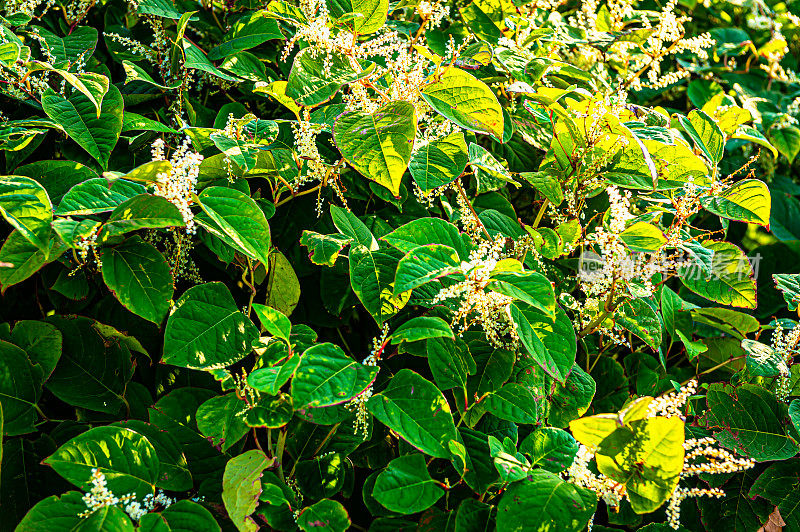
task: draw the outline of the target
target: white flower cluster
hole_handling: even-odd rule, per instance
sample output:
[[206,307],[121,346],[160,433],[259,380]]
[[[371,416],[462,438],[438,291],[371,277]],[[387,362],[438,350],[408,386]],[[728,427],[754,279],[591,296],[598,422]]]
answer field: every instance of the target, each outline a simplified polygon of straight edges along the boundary
[[469,261],[461,262],[460,269],[465,280],[450,286],[442,288],[433,299],[434,304],[450,299],[459,299],[460,303],[453,319],[454,331],[461,334],[474,324],[479,324],[485,332],[487,340],[496,348],[515,348],[520,340],[510,313],[510,305],[512,298],[494,291],[487,291],[491,274],[498,262],[503,258],[504,238],[499,237],[493,241],[483,241],[470,254]]
[[316,143],[317,136],[321,130],[321,125],[310,123],[310,115],[308,110],[303,110],[302,120],[292,124],[292,128],[294,135],[296,152],[301,161],[299,161],[302,171],[301,175],[294,183],[295,188],[307,183],[317,181],[321,183],[325,182],[328,171],[328,167],[323,162]]
[[[685,451],[684,464],[680,478],[684,478],[701,474],[726,474],[738,472],[754,467],[755,461],[748,458],[741,458],[726,450],[718,447],[715,438],[706,437],[697,439],[686,439],[683,446]],[[680,528],[680,504],[686,498],[702,496],[720,498],[726,493],[720,488],[689,488],[677,486],[671,495],[666,511],[669,525],[676,530]]]
[[101,226],[98,224],[92,231],[91,233],[86,236],[81,238],[77,243],[77,252],[81,262],[85,264],[91,251],[94,258],[98,266],[101,267],[101,260],[96,251],[96,240]]
[[679,392],[674,391],[662,396],[657,397],[650,403],[648,411],[648,417],[660,416],[663,417],[683,417],[682,409],[686,404],[689,398],[695,394],[697,390],[698,382],[695,378],[689,381],[689,382],[682,386]]
[[146,514],[149,513],[158,507],[162,509],[166,508],[172,505],[176,500],[165,495],[160,489],[157,495],[147,494],[144,498],[141,503],[134,499],[127,502],[123,508],[126,513],[135,521],[137,521]]
[[642,295],[650,295],[655,290],[650,279],[659,269],[658,261],[651,260],[650,256],[644,253],[632,254],[622,241],[621,234],[625,229],[627,222],[634,217],[630,212],[629,192],[622,194],[615,185],[607,188],[610,205],[608,216],[608,228],[600,226],[586,237],[586,243],[597,250],[598,256],[590,256],[591,262],[581,267],[579,274],[579,286],[586,296],[584,319],[588,322],[591,314],[601,311],[607,296],[613,288],[636,281],[642,285]]
[[40,16],[42,16],[51,8],[56,4],[56,0],[11,0],[5,3],[4,10],[6,15],[10,15],[19,13],[34,17],[37,9],[41,7]]
[[93,468],[91,481],[92,485],[91,490],[84,495],[82,499],[88,509],[78,516],[84,518],[93,512],[103,507],[114,506],[121,502],[126,502],[132,500],[135,496],[132,494],[127,494],[122,497],[115,496],[107,487],[107,482],[104,474],[97,468]]
[[[367,40],[358,41],[353,33],[345,27],[331,24],[329,11],[324,0],[301,0],[300,6],[306,18],[306,23],[297,25],[296,33],[285,45],[282,56],[285,60],[299,39],[312,45],[308,52],[322,61],[324,73],[329,74],[335,55],[344,58],[356,72],[362,70],[358,60],[378,57],[382,59],[368,76],[349,83],[343,95],[343,101],[349,110],[357,110],[371,113],[387,102],[400,100],[422,105],[420,93],[427,77],[424,69],[429,61],[417,49],[409,47],[406,38],[396,31],[386,27],[380,29]],[[424,1],[416,7],[423,20],[423,27],[436,27],[449,13],[449,5],[445,2]],[[382,89],[374,82],[379,79],[385,82],[388,88]],[[420,45],[424,40],[424,34],[420,31]]]
[[680,528],[680,505],[683,499],[704,496],[719,498],[724,497],[724,491],[718,488],[712,488],[708,489],[700,488],[687,488],[678,486],[673,492],[669,500],[666,512],[669,526],[676,530]]
[[[683,468],[680,475],[681,479],[702,474],[718,474],[733,473],[751,468],[755,465],[755,460],[739,457],[728,451],[718,447],[715,438],[688,439],[683,442],[684,456]],[[626,485],[621,485],[601,474],[595,474],[586,466],[594,456],[594,451],[581,444],[571,466],[563,475],[568,482],[593,490],[612,508],[617,508],[621,500],[628,496]],[[696,393],[698,384],[693,378],[678,392],[673,392],[653,399],[648,408],[647,418],[682,416],[682,411],[689,398]],[[676,484],[667,507],[668,524],[676,530],[680,525],[680,504],[685,498],[702,496],[723,497],[725,492],[720,489],[688,488]]]
[[[354,434],[360,433],[365,441],[369,436],[369,415],[366,406],[366,404],[373,395],[373,388],[371,384],[365,391],[350,400],[344,407],[351,411],[355,411],[356,415],[356,419],[354,425]],[[378,361],[388,341],[388,334],[389,328],[387,323],[382,328],[381,335],[373,339],[373,346],[371,352],[362,362],[363,366],[377,367]]]
[[108,38],[127,49],[131,53],[146,60],[152,64],[157,66],[157,54],[153,49],[134,39],[128,37],[122,36],[117,33],[111,32],[104,32],[103,35]]
[[800,322],[796,325],[787,333],[785,333],[779,321],[774,329],[772,337],[772,348],[783,355],[784,359],[780,369],[780,374],[776,379],[776,395],[779,400],[786,402],[789,396],[791,384],[791,367],[793,363],[794,355],[800,342]]
[[[194,213],[190,210],[193,203],[192,194],[196,193],[196,185],[203,156],[191,149],[191,140],[187,137],[181,145],[172,155],[169,160],[172,169],[167,173],[163,172],[158,174],[156,183],[154,185],[154,194],[165,198],[178,208],[186,225],[186,234],[193,234],[197,231],[194,219]],[[165,160],[164,149],[164,141],[160,138],[153,141],[151,153],[154,161]]]
[[419,15],[426,23],[428,27],[432,29],[438,27],[445,18],[449,16],[450,12],[450,8],[445,1],[436,2],[432,3],[427,0],[422,0],[417,6],[416,10]]
[[91,490],[84,495],[82,499],[87,509],[78,516],[84,519],[100,508],[114,506],[121,504],[123,509],[133,520],[138,521],[141,517],[159,507],[163,509],[173,504],[176,500],[166,496],[161,489],[156,495],[147,494],[141,502],[137,501],[134,494],[129,494],[119,497],[115,496],[108,488],[105,475],[97,468],[92,468]]
[[571,465],[564,474],[569,482],[575,485],[592,490],[611,508],[618,508],[621,502],[627,494],[626,486],[611,479],[602,474],[595,474],[588,468],[588,464],[594,457],[595,453],[585,446],[581,444],[577,453]]

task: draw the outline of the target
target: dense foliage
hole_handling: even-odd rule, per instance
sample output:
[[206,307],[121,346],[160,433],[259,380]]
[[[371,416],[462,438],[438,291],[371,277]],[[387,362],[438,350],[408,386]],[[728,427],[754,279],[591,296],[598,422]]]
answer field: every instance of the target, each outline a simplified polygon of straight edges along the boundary
[[398,0],[200,0],[5,0],[0,21],[0,215],[0,426],[0,531],[389,530],[575,530],[800,531],[800,369],[793,363],[800,339],[797,311],[800,294],[800,79],[800,4],[795,0],[671,0],[666,4],[648,0]]

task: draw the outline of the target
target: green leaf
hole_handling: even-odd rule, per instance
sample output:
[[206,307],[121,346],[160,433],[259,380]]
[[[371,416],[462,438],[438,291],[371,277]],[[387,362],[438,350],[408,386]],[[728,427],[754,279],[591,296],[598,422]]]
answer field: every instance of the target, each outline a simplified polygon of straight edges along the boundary
[[410,319],[397,328],[389,337],[393,345],[399,344],[405,341],[413,342],[433,338],[446,338],[455,339],[455,335],[447,322],[440,318],[436,317],[427,317],[423,316]]
[[596,509],[597,497],[593,492],[566,482],[557,475],[539,468],[530,472],[527,478],[511,485],[499,502],[497,516],[497,529],[502,531],[551,530],[579,532],[585,528]]
[[186,69],[194,70],[198,70],[230,82],[236,82],[240,80],[221,71],[215,66],[211,62],[204,52],[185,37],[183,37],[180,42],[184,53],[185,58],[184,65]]
[[460,427],[459,432],[467,452],[467,469],[464,475],[465,482],[474,490],[479,493],[485,492],[487,488],[499,478],[498,472],[493,463],[490,453],[490,448],[488,442],[487,434],[464,427]]
[[143,185],[122,179],[111,182],[104,178],[93,178],[71,187],[64,195],[54,214],[65,216],[75,216],[95,214],[112,211],[122,203],[146,192],[146,188]]
[[351,287],[358,298],[379,325],[393,316],[404,307],[409,298],[409,294],[396,295],[392,287],[397,259],[388,254],[379,252],[370,252],[366,246],[358,245],[351,247],[349,255],[349,270]]
[[746,339],[741,340],[741,347],[747,354],[747,369],[753,375],[763,377],[776,377],[782,374],[787,375],[790,369],[787,365],[783,352],[775,349],[763,343],[754,340]]
[[142,229],[147,229],[173,227],[181,227],[185,225],[183,218],[177,207],[163,197],[146,194],[140,194],[120,204],[111,214],[104,224],[97,238],[102,242],[110,238]]
[[43,27],[37,27],[37,33],[42,39],[46,48],[55,60],[55,63],[62,62],[71,62],[80,58],[86,61],[91,57],[95,49],[98,39],[98,32],[94,27],[82,25],[79,25],[63,37],[57,35],[49,31]]
[[107,426],[93,428],[69,440],[44,461],[63,477],[84,491],[89,491],[92,486],[92,470],[96,469],[106,477],[108,489],[116,494],[136,493],[139,499],[152,492],[159,476],[160,462],[155,450],[145,436],[131,430],[119,427]]
[[770,150],[774,157],[777,159],[779,153],[778,151],[763,134],[756,129],[746,125],[740,127],[732,136],[731,138],[745,140],[764,147]]
[[308,532],[344,532],[350,528],[351,522],[347,512],[341,503],[328,499],[323,499],[318,502],[303,509],[297,518],[297,523],[301,530]]
[[527,352],[542,369],[558,381],[563,383],[574,364],[577,351],[577,341],[572,323],[564,310],[560,308],[556,308],[556,318],[554,322],[534,308],[521,303],[511,303],[510,310],[512,319],[516,325],[520,339]]
[[124,59],[122,62],[126,77],[125,83],[126,85],[132,82],[140,82],[160,89],[165,91],[174,90],[181,86],[181,80],[176,80],[162,84],[154,80],[150,74],[138,65]]
[[175,134],[178,134],[174,129],[160,122],[153,120],[141,115],[126,110],[123,115],[122,133],[133,131],[151,131]]
[[700,201],[705,209],[724,218],[758,224],[764,226],[768,226],[770,220],[771,198],[770,192],[765,183],[755,179],[748,179],[737,182],[717,196],[711,196],[705,197]]
[[659,228],[652,224],[644,222],[636,222],[624,230],[620,235],[620,237],[626,246],[633,252],[655,252],[661,249],[667,242],[665,235]]
[[579,448],[578,443],[567,431],[552,427],[542,427],[537,429],[526,438],[519,446],[519,450],[529,456],[532,466],[537,466],[553,473],[560,473],[571,466]]
[[123,110],[123,99],[118,89],[111,84],[102,101],[101,111],[98,117],[93,102],[82,94],[74,94],[68,99],[51,91],[44,94],[42,98],[42,106],[46,114],[63,128],[66,133],[95,159],[103,168],[107,167],[111,152],[116,144],[122,128]]
[[77,317],[49,316],[45,321],[57,327],[61,334],[63,343],[63,352],[46,386],[55,396],[71,405],[105,413],[116,414],[125,405],[124,395],[127,384],[133,373],[130,348],[124,337],[116,331],[89,318]]
[[506,272],[494,273],[491,277],[489,288],[494,291],[524,302],[550,316],[555,317],[556,306],[554,290],[549,280],[544,275],[530,271],[524,272]]
[[516,186],[516,183],[506,167],[499,161],[488,150],[477,144],[472,141],[469,145],[469,152],[470,165],[478,182],[478,188],[477,192],[480,193],[496,190],[503,186],[503,182],[511,183]]
[[0,267],[0,283],[3,293],[9,287],[25,280],[37,272],[41,267],[55,259],[65,251],[66,247],[57,236],[50,240],[50,246],[45,253],[28,240],[19,231],[14,230],[0,248],[0,262],[5,263],[5,267]]
[[342,23],[353,33],[359,35],[365,35],[374,33],[383,27],[386,21],[389,10],[389,0],[336,0],[338,1],[328,3],[331,15],[339,20],[350,15],[352,16]]
[[30,64],[30,71],[45,70],[57,73],[67,82],[88,99],[94,107],[95,114],[95,118],[100,118],[101,112],[101,103],[105,95],[109,89],[109,80],[105,75],[94,73],[88,73],[76,74],[63,70],[55,68],[46,63],[35,61]]
[[6,176],[0,178],[0,213],[6,221],[14,227],[21,235],[37,248],[46,254],[49,248],[49,242],[51,229],[50,224],[53,218],[52,205],[45,189],[36,181],[30,178],[19,176]]
[[198,430],[216,447],[218,447],[224,452],[238,442],[249,430],[244,418],[246,403],[233,392],[225,395],[213,397],[205,402],[198,408],[196,416]]
[[245,422],[249,427],[274,428],[280,428],[286,425],[291,420],[294,413],[293,400],[289,394],[279,394],[272,396],[262,396],[258,403],[247,411],[245,417]]
[[377,368],[359,363],[344,354],[340,347],[330,343],[322,343],[309,348],[304,352],[292,381],[292,397],[298,406],[324,407],[344,403],[364,392],[373,382],[377,374]]
[[36,404],[41,393],[41,383],[37,383],[33,373],[32,366],[24,350],[9,342],[0,339],[0,397],[3,408],[3,415],[4,421],[1,435],[14,436],[35,431],[34,423],[37,417],[36,410]]
[[272,335],[283,340],[290,346],[290,337],[292,325],[290,321],[284,314],[279,311],[267,306],[258,304],[253,304],[252,308],[254,309],[260,321],[263,328]]
[[425,192],[450,184],[463,173],[469,160],[466,143],[463,133],[458,131],[444,138],[425,143],[412,154],[409,165],[409,170],[416,184]]
[[158,513],[148,513],[141,518],[138,531],[143,532],[220,532],[221,528],[209,510],[197,503],[189,500],[180,500]]
[[184,491],[192,488],[192,477],[188,467],[187,460],[176,438],[170,433],[160,429],[155,426],[140,420],[132,419],[114,424],[119,427],[132,430],[147,438],[155,450],[160,462],[160,474],[156,486],[165,489],[175,491]]
[[218,45],[209,51],[208,56],[209,60],[217,60],[244,50],[250,49],[273,39],[284,39],[276,20],[267,16],[264,11],[257,11],[249,16],[241,18],[234,23]]
[[344,158],[353,168],[369,179],[387,188],[396,198],[400,195],[399,191],[402,177],[409,163],[416,133],[417,121],[414,106],[408,102],[396,101],[383,106],[373,113],[369,114],[359,111],[346,112],[336,120],[333,130],[334,139],[337,147]]
[[439,218],[426,217],[414,220],[381,237],[381,239],[405,254],[420,246],[428,244],[439,244],[449,246],[455,250],[461,260],[468,260],[471,246],[468,235],[461,233],[455,225]]
[[[777,289],[782,293],[784,299],[788,305],[788,310],[795,310],[800,302],[800,274],[773,274],[772,276]],[[0,251],[0,259],[2,259],[2,251]]]
[[71,491],[59,497],[51,496],[38,502],[25,516],[15,530],[22,532],[50,532],[54,530],[68,530],[72,532],[134,532],[131,521],[122,508],[115,506],[105,506],[84,517],[79,516],[87,510],[81,492]]
[[333,222],[337,229],[345,236],[357,245],[361,245],[369,249],[369,251],[378,251],[379,246],[374,236],[367,226],[356,216],[352,212],[334,205],[330,205],[330,211]]
[[498,390],[491,393],[484,399],[485,403],[484,408],[493,415],[499,418],[516,423],[527,424],[538,424],[541,414],[541,404],[534,396],[530,389],[517,383],[507,383]]
[[458,507],[455,520],[455,527],[458,532],[478,532],[490,530],[492,521],[492,506],[474,499],[463,499]]
[[299,280],[290,262],[281,252],[273,248],[269,256],[269,261],[266,285],[267,295],[264,303],[290,317],[298,304],[301,292]]
[[319,52],[310,48],[299,51],[296,55],[286,83],[285,95],[294,100],[300,105],[307,106],[314,106],[329,100],[333,97],[344,84],[351,83],[368,75],[374,71],[375,65],[371,64],[365,68],[365,64],[358,65],[358,70],[354,69],[354,65],[343,55],[335,52]]
[[443,338],[431,338],[427,343],[427,350],[428,360],[434,380],[441,390],[446,390],[455,387],[467,388],[467,375],[474,375],[476,371],[476,365],[465,343],[459,339],[454,341]]
[[647,300],[640,298],[625,301],[617,310],[614,314],[615,323],[634,334],[638,337],[654,350],[658,349],[662,339],[662,331],[663,325],[652,303]]
[[440,487],[438,482],[432,479],[427,470],[424,456],[418,452],[393,459],[384,471],[379,474],[374,485],[373,495],[378,502],[389,510],[404,514],[411,514],[423,511],[435,504],[444,494],[444,490]]
[[445,73],[424,88],[421,94],[425,101],[439,113],[461,127],[474,132],[492,135],[499,140],[503,139],[504,119],[501,107],[491,89],[483,82],[461,69],[453,67],[446,69]]
[[344,486],[347,462],[341,454],[334,452],[329,452],[309,460],[302,460],[298,462],[296,469],[298,486],[303,493],[315,499],[330,497],[341,491]]
[[152,15],[158,17],[174,19],[176,21],[182,18],[182,13],[176,10],[173,0],[142,0],[138,5],[135,11],[141,15]]
[[550,410],[547,419],[552,426],[566,428],[571,421],[580,417],[588,410],[596,390],[596,384],[593,378],[575,363],[564,384],[555,383],[550,395]]
[[27,357],[34,366],[33,374],[40,384],[45,382],[53,372],[62,353],[62,336],[59,330],[51,324],[42,321],[26,320],[17,321],[11,333],[10,341],[25,351]]
[[684,465],[684,422],[678,417],[654,417],[632,421],[625,426],[616,429],[600,443],[595,457],[599,471],[617,482],[625,484],[633,510],[637,513],[647,513],[655,511],[669,498],[680,480],[680,475]]
[[162,361],[168,364],[195,369],[220,369],[240,360],[250,352],[253,342],[258,336],[258,330],[252,323],[237,307],[230,293],[224,284],[216,282],[196,286],[187,290],[176,303],[174,312],[169,316],[164,335],[164,355]]
[[759,498],[749,496],[748,491],[750,487],[756,479],[756,474],[752,469],[736,475],[722,486],[724,496],[717,498],[704,498],[698,499],[697,504],[702,514],[703,523],[707,525],[708,530],[731,532],[749,530],[758,530],[768,519],[774,508],[769,502]]
[[266,265],[269,263],[269,253],[271,242],[270,229],[265,215],[255,202],[247,195],[233,188],[215,187],[208,187],[196,199],[208,218],[199,216],[195,218],[199,224],[218,236],[224,241],[245,255]]
[[167,432],[177,440],[180,449],[184,452],[193,480],[199,484],[210,478],[219,483],[219,471],[223,469],[228,456],[219,452],[197,429],[196,418],[196,412],[201,404],[215,395],[212,391],[196,388],[178,388],[161,397],[148,411],[149,422],[161,431]]
[[451,458],[447,445],[449,441],[458,439],[449,404],[443,395],[433,384],[409,369],[402,369],[392,379],[384,391],[371,397],[367,404],[368,410],[381,422],[397,433],[405,440],[427,454],[440,458]]
[[152,245],[144,241],[137,235],[126,240],[122,245],[111,248],[102,253],[102,273],[104,282],[120,302],[134,313],[156,324],[160,324],[167,315],[173,295],[173,280],[170,267],[163,255]]
[[800,129],[793,126],[789,126],[778,129],[770,129],[768,133],[769,139],[771,143],[780,153],[786,157],[791,164],[800,151]]
[[724,446],[735,450],[758,461],[782,460],[790,458],[797,454],[800,448],[796,442],[787,434],[784,419],[786,415],[786,405],[778,402],[772,393],[759,386],[746,384],[739,387],[727,386],[721,383],[711,383],[706,396],[708,407],[706,418],[708,427],[715,430],[714,437]]
[[98,177],[96,173],[91,169],[79,163],[71,161],[42,160],[29,163],[15,169],[15,174],[29,177],[36,180],[44,186],[53,205],[60,203],[66,192],[72,187],[89,179]]
[[504,483],[517,481],[526,478],[527,472],[532,468],[523,455],[517,452],[516,444],[511,438],[506,437],[502,443],[495,437],[491,435],[487,437],[493,463],[499,474],[501,479]]
[[451,247],[439,244],[418,246],[410,251],[399,261],[395,277],[394,293],[399,294],[418,287],[437,278],[459,272],[461,262],[455,250]]
[[711,162],[715,164],[719,163],[724,153],[725,139],[721,130],[714,120],[701,110],[695,109],[689,113],[688,118],[678,117],[684,128],[695,143]]
[[693,292],[713,301],[726,305],[745,308],[756,308],[756,287],[751,266],[747,258],[739,248],[731,243],[719,241],[705,241],[701,243],[703,250],[710,252],[710,263],[708,272],[703,268],[698,268],[697,264],[679,269],[679,275],[682,283]]
[[251,516],[257,507],[259,496],[263,490],[260,479],[263,471],[274,463],[274,459],[266,456],[262,451],[254,449],[246,452],[230,460],[225,467],[222,484],[222,499],[229,518],[240,532],[255,532],[260,528]]
[[351,239],[343,235],[337,234],[326,235],[307,230],[304,230],[300,240],[300,245],[307,247],[309,251],[309,258],[311,262],[317,265],[334,266],[339,255],[343,248],[351,243]]
[[248,385],[261,392],[264,392],[270,395],[277,395],[282,387],[292,376],[300,364],[301,359],[298,355],[294,355],[281,365],[274,367],[256,369],[249,374],[247,378]]
[[560,205],[564,198],[564,194],[561,185],[556,177],[549,172],[543,171],[535,172],[521,172],[520,177],[527,181],[549,201],[556,206]]

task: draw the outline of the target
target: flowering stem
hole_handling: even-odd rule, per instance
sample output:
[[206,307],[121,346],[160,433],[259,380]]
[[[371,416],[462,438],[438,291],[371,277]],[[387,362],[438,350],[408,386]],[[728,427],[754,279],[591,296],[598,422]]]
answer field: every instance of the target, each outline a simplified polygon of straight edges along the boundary
[[[712,367],[701,372],[696,376],[704,375],[712,372],[720,368],[737,360],[741,359],[746,358],[747,355],[738,355],[740,356],[733,357]],[[682,384],[685,384],[693,379],[689,379]]]
[[297,193],[278,201],[275,205],[276,208],[282,205],[295,198],[312,193],[321,189],[322,184],[319,184],[314,187],[301,192]]
[[285,482],[283,470],[283,463],[282,458],[286,442],[287,432],[284,428],[280,429],[277,444],[277,449],[275,454],[278,464],[278,475],[281,482]]
[[491,240],[491,236],[486,228],[483,223],[478,216],[465,192],[459,178],[456,181],[456,187],[459,193],[462,197],[466,204],[469,208],[475,220],[485,234],[487,238]]
[[628,87],[633,81],[637,79],[642,75],[658,60],[666,56],[671,52],[684,36],[686,32],[682,32],[678,39],[671,44],[668,48],[661,53],[652,55],[650,61],[645,65],[623,84],[622,87],[624,89]]
[[255,283],[254,276],[254,269],[252,264],[249,258],[247,259],[248,263],[246,275],[249,271],[250,279],[249,283],[243,278],[245,280],[245,284],[250,288],[250,294],[246,314],[249,318],[251,313],[252,307],[256,293]]
[[258,449],[262,452],[264,452],[264,451],[257,436],[256,429],[254,426],[252,429],[252,433],[255,444]]
[[539,210],[532,226],[533,229],[537,228],[543,216],[545,211],[549,205],[549,200],[545,198],[545,199]]

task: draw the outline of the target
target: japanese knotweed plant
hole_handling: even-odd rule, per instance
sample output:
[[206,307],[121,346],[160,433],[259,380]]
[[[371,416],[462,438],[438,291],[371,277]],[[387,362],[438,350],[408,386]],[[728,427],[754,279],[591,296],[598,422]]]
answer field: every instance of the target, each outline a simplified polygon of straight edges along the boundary
[[723,531],[800,530],[800,370],[797,365],[800,289],[800,79],[800,6],[797,1],[463,0],[451,2],[424,0],[201,0],[5,0],[0,19],[0,230],[0,531],[382,530],[506,531],[659,530]]

